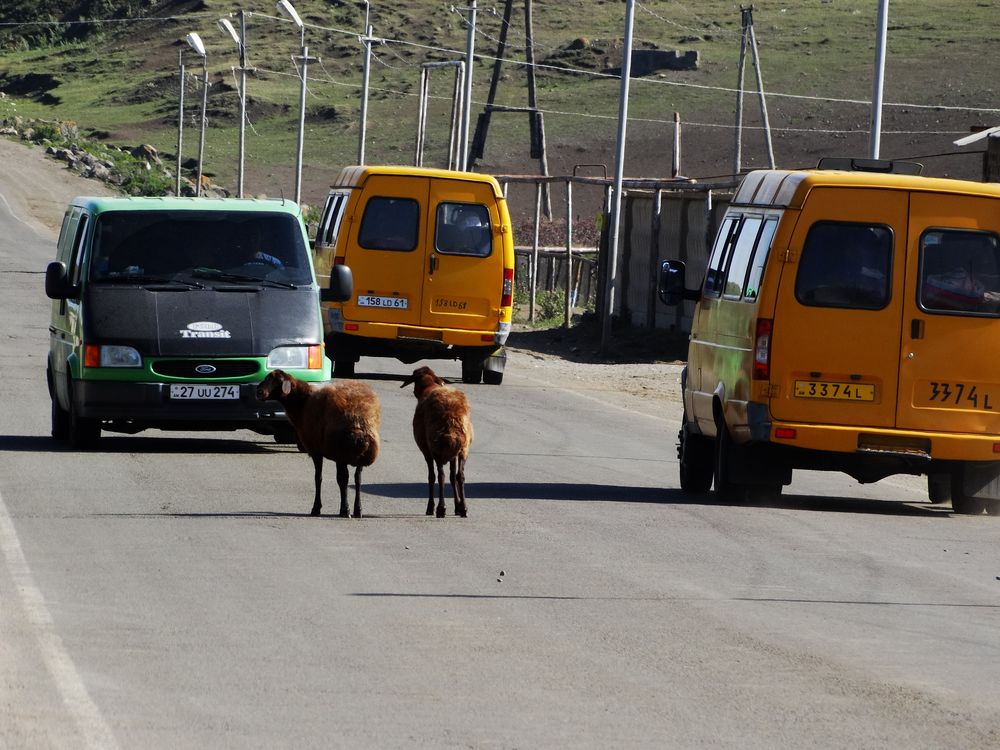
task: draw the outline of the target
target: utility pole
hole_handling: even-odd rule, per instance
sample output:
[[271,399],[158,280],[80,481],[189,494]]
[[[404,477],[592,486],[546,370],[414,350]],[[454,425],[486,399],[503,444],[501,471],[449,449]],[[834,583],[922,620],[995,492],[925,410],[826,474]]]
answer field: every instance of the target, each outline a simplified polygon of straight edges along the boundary
[[[548,176],[543,113],[537,108],[532,11],[532,0],[525,0],[524,15],[526,46],[526,63],[528,98],[528,107],[499,106],[494,104],[496,98],[513,10],[513,0],[506,0],[486,105],[477,120],[477,124],[470,148],[470,169],[474,166],[477,159],[483,157],[491,117],[494,112],[513,113],[526,112],[529,118],[530,146],[530,157],[539,159],[540,175]],[[552,216],[550,189],[549,182],[543,182],[544,213],[548,219]]]
[[362,88],[362,95],[360,116],[358,154],[357,165],[365,165],[365,153],[367,122],[367,115],[369,92],[370,70],[372,34],[373,28],[369,25],[370,13],[370,3],[365,0],[365,33],[361,40],[364,46],[364,54]]
[[882,105],[885,62],[885,50],[887,34],[888,16],[888,0],[880,0],[878,14],[878,32],[876,42],[876,55],[871,117],[870,144],[870,156],[874,159],[879,158],[881,129]]
[[617,252],[620,228],[627,118],[633,36],[634,0],[627,0],[621,78],[613,201],[611,213],[611,229],[607,249],[609,254],[606,283],[604,293],[604,308],[602,312],[601,351],[606,351],[611,332],[611,319],[614,311],[615,297],[614,293],[617,280]]
[[182,152],[183,132],[184,104],[185,82],[185,67],[183,61],[183,51],[178,51],[179,63],[180,87],[179,93],[178,116],[177,154],[176,181],[175,194],[178,198],[181,194]]
[[770,128],[763,86],[762,76],[755,33],[753,28],[752,5],[748,7],[741,6],[741,44],[738,71],[737,104],[736,109],[736,136],[734,154],[734,176],[739,176],[741,169],[741,156],[744,84],[744,77],[747,47],[750,47],[756,75],[757,88],[768,153],[769,166],[773,169],[775,164]]
[[246,115],[246,24],[245,13],[242,9],[238,11],[240,24],[239,41],[240,89],[239,94],[240,110],[239,115],[240,119],[238,141],[238,198],[244,198],[245,137]]
[[462,107],[462,121],[460,147],[460,158],[458,167],[459,171],[467,171],[469,148],[469,137],[471,110],[471,104],[476,23],[477,19],[477,7],[476,0],[468,0],[467,37],[464,89]]

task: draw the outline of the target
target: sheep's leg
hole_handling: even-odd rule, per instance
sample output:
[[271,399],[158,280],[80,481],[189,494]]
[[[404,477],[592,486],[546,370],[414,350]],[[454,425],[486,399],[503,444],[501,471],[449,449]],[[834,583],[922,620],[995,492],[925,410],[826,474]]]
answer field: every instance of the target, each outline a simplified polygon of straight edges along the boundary
[[467,517],[467,509],[465,491],[465,474],[464,472],[466,460],[464,456],[457,457],[457,475],[453,483],[455,491],[456,515],[463,517]]
[[430,458],[425,458],[428,469],[428,492],[429,498],[426,510],[426,515],[434,515],[435,509],[434,487],[435,479],[435,468],[433,460]]
[[443,519],[446,515],[446,508],[444,496],[444,467],[443,462],[438,462],[437,467],[437,473],[439,494],[438,492],[439,499],[436,510],[436,516]]
[[355,483],[355,491],[354,514],[355,518],[361,518],[362,516],[360,488],[361,484],[361,480],[362,466],[356,466],[354,479]]
[[341,503],[339,516],[346,518],[350,517],[349,507],[347,500],[347,493],[349,478],[349,471],[347,463],[337,463],[337,480],[340,491]]
[[314,455],[310,457],[313,459],[314,467],[315,491],[314,504],[311,511],[311,515],[316,516],[320,515],[321,507],[321,487],[322,479],[323,455]]

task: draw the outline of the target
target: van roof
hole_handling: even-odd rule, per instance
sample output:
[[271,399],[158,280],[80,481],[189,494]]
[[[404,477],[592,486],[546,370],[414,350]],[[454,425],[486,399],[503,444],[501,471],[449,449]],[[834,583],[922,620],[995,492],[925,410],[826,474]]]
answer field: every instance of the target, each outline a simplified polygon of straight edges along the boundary
[[401,166],[369,165],[343,167],[332,187],[337,188],[360,186],[369,177],[373,175],[387,175],[424,177],[471,181],[491,184],[498,198],[502,195],[499,184],[495,178],[491,175],[480,173],[433,168]]
[[800,208],[807,194],[815,187],[828,186],[934,192],[973,195],[988,197],[1000,197],[1000,184],[909,175],[837,170],[753,170],[745,176],[732,201],[732,205],[754,206],[774,208]]
[[107,211],[200,211],[279,212],[300,215],[301,211],[298,205],[293,201],[277,199],[255,199],[184,197],[124,197],[78,196],[71,201],[71,205],[86,209],[95,215]]

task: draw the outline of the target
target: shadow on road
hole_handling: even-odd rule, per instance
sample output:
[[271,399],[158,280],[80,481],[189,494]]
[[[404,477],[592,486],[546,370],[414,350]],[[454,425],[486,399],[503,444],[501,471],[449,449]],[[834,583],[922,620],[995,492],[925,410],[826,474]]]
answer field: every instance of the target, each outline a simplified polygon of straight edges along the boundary
[[99,454],[145,453],[176,454],[206,454],[211,453],[234,454],[243,453],[247,454],[268,453],[275,449],[298,450],[292,445],[277,445],[269,436],[259,436],[260,443],[246,440],[190,437],[189,433],[181,437],[137,436],[116,436],[102,437],[93,448],[77,450],[64,441],[58,441],[46,436],[0,435],[0,452],[68,453]]

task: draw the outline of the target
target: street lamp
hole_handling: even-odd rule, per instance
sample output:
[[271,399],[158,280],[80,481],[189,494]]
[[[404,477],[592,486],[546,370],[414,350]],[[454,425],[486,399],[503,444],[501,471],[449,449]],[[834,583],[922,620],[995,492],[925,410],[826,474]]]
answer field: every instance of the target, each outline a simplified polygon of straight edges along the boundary
[[307,75],[307,70],[309,58],[308,48],[305,44],[305,26],[295,9],[288,0],[279,0],[276,6],[279,13],[292,21],[300,29],[300,40],[301,54],[298,60],[301,64],[300,73],[301,82],[300,93],[300,102],[299,125],[297,143],[296,176],[295,202],[300,204],[301,192],[301,184],[306,97]]
[[239,13],[240,30],[238,34],[231,22],[225,18],[218,20],[218,27],[232,39],[239,49],[239,70],[240,74],[239,93],[239,127],[237,193],[238,198],[244,198],[245,127],[246,113],[246,35],[245,14],[241,9]]
[[197,178],[195,193],[196,197],[200,196],[202,182],[205,133],[207,118],[207,102],[209,83],[207,64],[207,53],[203,42],[197,33],[191,32],[186,37],[187,44],[203,59],[204,71],[200,134],[198,157]]

